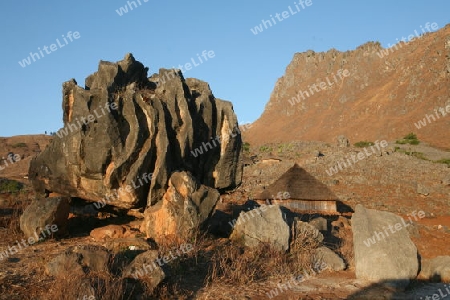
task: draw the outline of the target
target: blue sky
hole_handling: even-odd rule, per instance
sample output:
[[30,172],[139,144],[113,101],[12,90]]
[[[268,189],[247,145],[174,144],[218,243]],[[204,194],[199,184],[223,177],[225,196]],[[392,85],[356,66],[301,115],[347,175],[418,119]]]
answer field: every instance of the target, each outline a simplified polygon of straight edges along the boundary
[[[402,1],[382,0],[372,1],[350,0],[337,1],[311,0],[313,4],[302,9],[297,0],[194,1],[171,1],[139,0],[135,0],[138,7],[121,16],[115,11],[128,4],[123,0],[97,1],[38,1],[25,0],[3,2],[0,14],[0,22],[2,46],[0,50],[0,64],[3,70],[0,74],[0,136],[43,133],[57,130],[62,127],[62,97],[61,84],[74,77],[80,86],[84,86],[84,78],[97,70],[99,60],[120,61],[128,51],[150,69],[149,76],[160,68],[169,68],[189,62],[204,50],[214,51],[215,57],[185,73],[185,77],[196,77],[209,83],[216,97],[232,101],[240,123],[254,121],[261,115],[278,78],[282,76],[294,53],[311,49],[318,52],[334,48],[342,51],[351,50],[368,41],[380,41],[384,46],[412,33],[428,22],[436,22],[441,28],[450,22],[450,0],[420,1]],[[277,13],[288,11],[289,5],[295,12],[295,2],[302,10],[255,36],[250,30]],[[56,38],[64,46],[42,57],[24,68],[18,63],[40,48],[56,43]],[[79,31],[79,38],[65,44],[62,35],[66,36],[69,31]]]

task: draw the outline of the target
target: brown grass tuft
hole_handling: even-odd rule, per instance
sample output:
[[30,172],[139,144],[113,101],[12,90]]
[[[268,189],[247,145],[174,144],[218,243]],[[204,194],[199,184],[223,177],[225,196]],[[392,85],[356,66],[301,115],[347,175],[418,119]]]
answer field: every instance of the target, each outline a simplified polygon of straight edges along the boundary
[[84,276],[72,276],[63,280],[56,279],[45,299],[54,300],[64,299],[71,300],[75,300],[82,299],[86,295],[85,299],[93,299],[92,296],[97,300],[118,300],[133,299],[132,297],[135,292],[134,287],[125,280],[106,273],[100,274],[91,274]]
[[354,269],[355,264],[354,263],[354,258],[353,237],[353,233],[350,227],[345,229],[341,228],[339,232],[338,236],[341,242],[337,250],[340,255],[345,261],[347,264],[349,269]]
[[260,282],[276,278],[292,277],[293,275],[310,274],[315,270],[313,261],[311,257],[314,250],[321,245],[321,244],[304,232],[298,232],[293,231],[294,238],[291,244],[290,252],[284,252],[274,249],[268,244],[261,243],[258,247],[252,248],[247,248],[234,244],[230,242],[223,246],[216,249],[211,259],[211,265],[207,279],[207,284],[223,283],[228,284],[247,284],[255,282]]

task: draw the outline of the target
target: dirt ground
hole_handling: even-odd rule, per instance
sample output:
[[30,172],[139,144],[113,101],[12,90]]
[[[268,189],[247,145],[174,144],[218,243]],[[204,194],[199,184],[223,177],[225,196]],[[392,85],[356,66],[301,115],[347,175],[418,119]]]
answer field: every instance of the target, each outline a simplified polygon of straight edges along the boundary
[[[449,209],[450,187],[442,184],[442,179],[450,174],[450,168],[442,164],[435,163],[400,153],[392,153],[372,156],[332,176],[327,175],[326,171],[336,160],[361,150],[352,147],[344,149],[334,147],[323,143],[308,142],[298,144],[290,150],[256,153],[258,162],[245,166],[243,184],[234,191],[222,195],[218,208],[228,212],[230,208],[244,204],[273,182],[296,162],[336,194],[345,206],[351,210],[358,204],[371,208],[393,212],[407,219],[410,212],[422,210],[427,216],[414,222],[418,232],[412,239],[423,259],[450,254],[450,213]],[[102,221],[95,220],[87,221],[80,220],[70,235],[60,239],[46,241],[26,248],[6,259],[0,261],[0,299],[46,299],[46,294],[58,284],[55,279],[45,274],[45,265],[52,257],[73,245],[96,244],[89,236],[90,230],[103,225]],[[450,287],[443,284],[416,281],[404,292],[396,292],[355,278],[354,268],[351,262],[348,269],[339,273],[326,271],[288,288],[272,299],[421,299]],[[223,284],[204,285],[204,276],[199,274],[181,278],[180,285],[187,291],[185,299],[268,299],[268,293],[291,279],[282,278],[237,286]],[[0,251],[24,237],[17,227],[18,217],[21,211],[34,196],[33,192],[29,187],[26,191],[14,195],[0,194],[0,241]],[[221,242],[219,238],[211,243],[210,248],[216,247]],[[418,191],[418,185],[423,186],[427,193]],[[270,157],[275,159],[267,162],[263,160]],[[345,234],[351,240],[351,231]],[[318,150],[324,156],[316,156]],[[344,214],[350,218],[352,212]]]

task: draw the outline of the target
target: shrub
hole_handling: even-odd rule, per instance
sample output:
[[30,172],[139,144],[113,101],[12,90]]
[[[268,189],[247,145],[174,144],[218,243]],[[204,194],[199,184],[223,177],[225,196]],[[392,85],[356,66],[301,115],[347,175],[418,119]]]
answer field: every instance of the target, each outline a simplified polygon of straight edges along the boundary
[[423,153],[421,152],[411,152],[410,155],[413,156],[414,156],[420,159],[427,160]]
[[293,147],[294,146],[291,143],[287,144],[282,143],[284,144],[280,144],[279,143],[278,148],[277,152],[279,153],[282,153],[286,151],[292,151]]
[[224,283],[232,285],[246,284],[264,281],[276,278],[280,279],[285,278],[292,277],[292,274],[314,274],[319,271],[317,262],[312,257],[312,253],[323,244],[312,236],[310,232],[292,229],[292,239],[289,252],[284,252],[273,248],[270,244],[262,243],[255,247],[244,247],[241,241],[233,242],[229,241],[214,250],[211,257],[211,263],[206,281],[208,285],[216,283]]
[[441,159],[435,162],[438,163],[447,164],[450,168],[450,158],[446,158],[448,159]]
[[408,140],[417,140],[417,135],[413,133],[410,133],[406,135],[403,139]]
[[420,144],[420,142],[417,137],[417,135],[413,133],[410,133],[403,137],[403,139],[399,140],[396,141],[397,144],[405,144],[416,145]]
[[246,143],[243,143],[243,148],[244,152],[250,152],[250,144],[248,142],[244,142]]
[[25,143],[17,143],[11,146],[14,148],[20,148],[27,147],[27,144]]
[[428,160],[425,156],[423,152],[409,151],[406,150],[399,147],[395,147],[395,151],[401,153],[403,153],[407,155],[416,157],[420,159],[427,160]]
[[23,184],[19,182],[12,180],[11,180],[4,179],[0,180],[0,193],[17,193],[23,188]]
[[367,141],[362,141],[355,143],[354,146],[360,148],[368,147],[369,146],[373,146],[374,144],[373,142]]
[[259,149],[260,152],[269,152],[273,151],[273,148],[268,146],[261,146]]

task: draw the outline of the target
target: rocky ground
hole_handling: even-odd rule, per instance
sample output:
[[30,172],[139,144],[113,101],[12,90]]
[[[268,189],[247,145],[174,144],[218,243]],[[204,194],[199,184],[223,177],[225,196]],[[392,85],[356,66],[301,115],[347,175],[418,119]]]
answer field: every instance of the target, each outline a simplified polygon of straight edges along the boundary
[[[407,214],[421,210],[425,212],[426,217],[415,222],[415,233],[412,237],[423,259],[450,254],[448,243],[450,239],[450,214],[448,210],[450,195],[450,169],[447,165],[426,160],[426,147],[422,145],[420,152],[425,152],[425,157],[419,158],[395,150],[395,142],[383,151],[366,158],[332,176],[325,172],[340,159],[363,150],[355,147],[341,147],[318,142],[300,142],[287,144],[268,145],[248,151],[246,156],[255,160],[244,168],[243,184],[235,190],[221,196],[217,209],[236,218],[241,207],[274,181],[296,162],[317,179],[327,185],[351,212],[360,203],[366,207],[395,213],[407,219]],[[100,213],[96,216],[82,216],[72,213],[70,230],[65,237],[50,240],[31,246],[0,262],[0,299],[54,299],[47,295],[57,295],[61,280],[47,274],[46,267],[49,261],[59,253],[74,245],[107,245],[107,241],[93,238],[91,233],[93,229],[114,223],[125,228],[129,235],[117,236],[123,238],[140,238],[139,232],[133,231],[138,221],[126,216],[116,216],[110,213]],[[206,280],[210,271],[212,253],[222,245],[227,243],[227,239],[219,236],[227,231],[223,226],[228,226],[226,222],[219,223],[222,229],[197,244],[196,256],[187,258],[177,266],[179,273],[152,296],[157,299],[268,299],[267,294],[289,280],[289,276],[270,276],[263,280],[231,285],[226,282]],[[356,279],[354,265],[352,260],[351,231],[342,228],[337,240],[326,240],[330,247],[334,247],[344,258],[349,267],[345,271],[337,272],[324,271],[288,288],[273,299],[416,299],[441,292],[448,295],[445,288],[450,289],[449,285],[419,281],[413,282],[405,292],[397,292]],[[0,249],[4,250],[25,236],[18,230],[18,216],[34,196],[34,192],[26,186],[18,192],[1,194],[0,221]],[[435,160],[450,157],[450,153],[431,149]],[[323,216],[332,221],[339,217],[331,214]],[[319,214],[304,215],[308,219]],[[63,291],[70,294],[70,288]],[[347,219],[351,213],[344,214]]]

